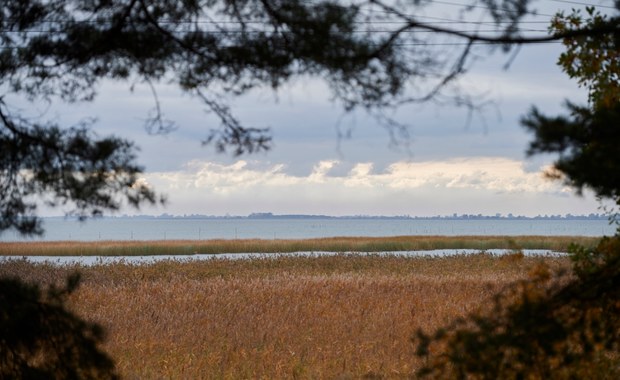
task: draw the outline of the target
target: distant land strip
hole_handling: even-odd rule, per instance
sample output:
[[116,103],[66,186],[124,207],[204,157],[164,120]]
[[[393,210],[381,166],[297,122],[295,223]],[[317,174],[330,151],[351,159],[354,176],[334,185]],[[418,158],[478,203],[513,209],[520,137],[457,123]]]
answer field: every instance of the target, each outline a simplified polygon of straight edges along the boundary
[[[259,213],[252,213],[248,215],[214,215],[192,214],[175,215],[165,213],[158,215],[115,215],[99,217],[97,219],[341,219],[345,220],[350,219],[397,220],[608,220],[611,218],[617,218],[617,215],[612,216],[605,214],[593,213],[587,214],[575,215],[568,213],[563,215],[559,214],[550,214],[532,216],[514,215],[511,213],[505,215],[498,213],[493,215],[473,214],[460,214],[454,213],[450,215],[422,216],[400,215],[347,215],[343,216],[323,215],[301,214],[274,214],[270,212],[263,212]],[[69,216],[47,216],[42,219],[63,219],[72,220],[78,218]]]

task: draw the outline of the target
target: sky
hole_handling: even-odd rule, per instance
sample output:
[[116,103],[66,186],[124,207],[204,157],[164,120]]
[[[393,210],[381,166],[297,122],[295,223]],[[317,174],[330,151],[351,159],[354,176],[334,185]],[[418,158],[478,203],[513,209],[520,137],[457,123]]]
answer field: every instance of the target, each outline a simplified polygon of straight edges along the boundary
[[[157,92],[166,117],[175,121],[179,129],[162,137],[145,133],[143,122],[154,103],[149,87],[140,83],[131,91],[131,83],[103,82],[95,102],[75,105],[54,105],[45,113],[68,124],[90,116],[97,117],[96,132],[101,135],[113,134],[133,140],[141,149],[137,160],[146,169],[140,180],[168,197],[168,205],[120,210],[122,214],[167,214],[244,215],[256,212],[271,212],[278,214],[371,215],[400,215],[423,216],[462,214],[504,214],[527,215],[585,214],[601,212],[599,202],[587,191],[582,198],[561,183],[545,179],[543,174],[554,160],[551,156],[527,158],[525,152],[532,137],[520,126],[519,119],[534,105],[549,116],[562,113],[565,98],[581,103],[586,102],[586,94],[555,65],[563,45],[547,44],[523,47],[514,58],[499,52],[483,54],[459,83],[460,89],[490,103],[468,120],[468,110],[450,105],[404,105],[394,112],[394,118],[408,125],[411,138],[406,146],[392,146],[387,130],[364,112],[344,113],[341,106],[331,101],[329,89],[320,78],[297,78],[275,93],[270,89],[258,89],[230,101],[232,111],[245,125],[272,128],[274,147],[268,152],[238,157],[216,153],[213,147],[201,145],[210,128],[218,127],[216,119],[204,111],[204,106],[170,86],[158,84]],[[579,5],[558,1],[542,0],[535,4],[542,15]],[[454,17],[455,5],[465,0],[455,0],[427,10],[425,14],[437,17]],[[59,215],[59,210],[43,210],[43,215]],[[548,16],[532,16],[533,21],[549,20]],[[584,3],[612,5],[609,0]],[[343,132],[351,137],[338,138]]]

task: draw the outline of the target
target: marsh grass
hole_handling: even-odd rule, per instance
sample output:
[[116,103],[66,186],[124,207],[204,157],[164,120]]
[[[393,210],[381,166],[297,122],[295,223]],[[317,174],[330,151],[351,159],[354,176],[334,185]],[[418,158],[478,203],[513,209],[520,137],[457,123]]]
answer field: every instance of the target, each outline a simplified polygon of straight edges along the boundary
[[481,250],[494,249],[547,249],[559,251],[566,251],[572,242],[586,246],[595,246],[599,238],[589,237],[517,236],[513,237],[491,236],[398,236],[396,237],[346,237],[294,240],[268,240],[256,239],[222,240],[134,241],[108,241],[80,242],[76,241],[0,243],[0,255],[28,256],[32,255],[67,256],[129,256],[152,255],[178,255],[255,252],[260,253],[280,253],[302,251],[365,252],[401,251],[443,249],[477,249]]
[[569,268],[568,258],[534,258],[516,254],[500,257],[484,254],[454,256],[450,258],[357,256],[314,257],[188,262],[164,261],[146,265],[108,264],[89,267],[72,266],[58,267],[19,260],[0,263],[0,276],[18,276],[26,281],[50,284],[62,282],[67,274],[79,269],[85,281],[70,300],[71,307],[79,314],[106,327],[109,336],[105,348],[116,361],[119,372],[126,378],[225,378],[357,378],[368,377],[399,378],[411,376],[422,364],[414,354],[415,346],[410,339],[418,328],[432,331],[457,317],[484,307],[498,290],[525,276],[543,260],[553,269]]

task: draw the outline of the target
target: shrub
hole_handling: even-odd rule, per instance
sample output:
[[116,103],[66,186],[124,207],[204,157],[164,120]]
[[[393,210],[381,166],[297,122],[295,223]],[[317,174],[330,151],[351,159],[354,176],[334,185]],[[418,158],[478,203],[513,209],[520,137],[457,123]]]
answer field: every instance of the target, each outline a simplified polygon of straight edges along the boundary
[[526,378],[620,378],[620,366],[618,340],[620,333],[620,237],[604,239],[593,251],[573,246],[573,274],[568,276],[564,273],[551,273],[547,265],[541,264],[533,270],[529,279],[517,282],[496,296],[491,309],[474,313],[430,334],[419,331],[416,338],[418,355],[426,358],[427,365],[419,371],[420,377],[443,378],[517,379]]
[[45,379],[115,379],[114,362],[97,347],[103,341],[103,331],[100,326],[84,321],[69,311],[65,305],[66,297],[77,288],[79,281],[79,274],[68,277],[66,286],[62,288],[51,286],[43,293],[37,285],[27,284],[16,278],[0,278],[0,378]]

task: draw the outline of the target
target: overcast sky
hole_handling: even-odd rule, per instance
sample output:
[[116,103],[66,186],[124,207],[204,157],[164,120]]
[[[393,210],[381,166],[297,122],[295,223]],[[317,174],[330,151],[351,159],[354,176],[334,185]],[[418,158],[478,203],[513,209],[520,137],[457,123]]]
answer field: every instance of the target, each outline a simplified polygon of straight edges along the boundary
[[[213,147],[203,147],[200,142],[217,123],[199,102],[181,94],[172,87],[158,86],[158,95],[166,116],[178,123],[179,129],[165,136],[150,136],[144,130],[141,123],[154,103],[149,87],[138,84],[131,93],[129,83],[104,83],[95,102],[68,107],[56,105],[46,113],[66,123],[90,116],[97,116],[96,130],[101,135],[112,133],[134,140],[141,149],[139,161],[146,169],[143,180],[168,197],[167,207],[145,208],[137,212],[127,208],[120,213],[238,215],[260,212],[342,215],[402,215],[423,216],[470,213],[487,215],[496,213],[534,216],[540,214],[584,214],[600,212],[598,203],[589,193],[580,198],[562,184],[544,179],[542,173],[552,161],[552,157],[525,158],[525,151],[531,136],[519,125],[519,119],[533,104],[549,115],[561,113],[564,99],[585,103],[586,94],[555,65],[562,48],[559,43],[523,47],[505,71],[503,66],[511,57],[497,52],[476,62],[460,83],[462,90],[493,102],[468,121],[468,109],[430,104],[402,106],[393,116],[409,126],[411,138],[408,148],[391,146],[388,132],[364,112],[344,114],[340,105],[331,102],[328,87],[319,78],[299,78],[275,93],[268,89],[260,89],[230,102],[234,113],[245,125],[272,128],[275,147],[267,153],[238,157],[215,153]],[[571,5],[559,1],[541,0],[536,5],[541,14],[551,14],[560,9],[570,9]],[[454,17],[455,9],[446,4],[442,7],[427,9],[424,14],[440,17]],[[338,139],[339,132],[350,132],[351,138]],[[533,16],[531,20],[548,21],[548,16]],[[586,3],[612,5],[611,0]],[[454,0],[450,3],[466,3],[462,0]]]

